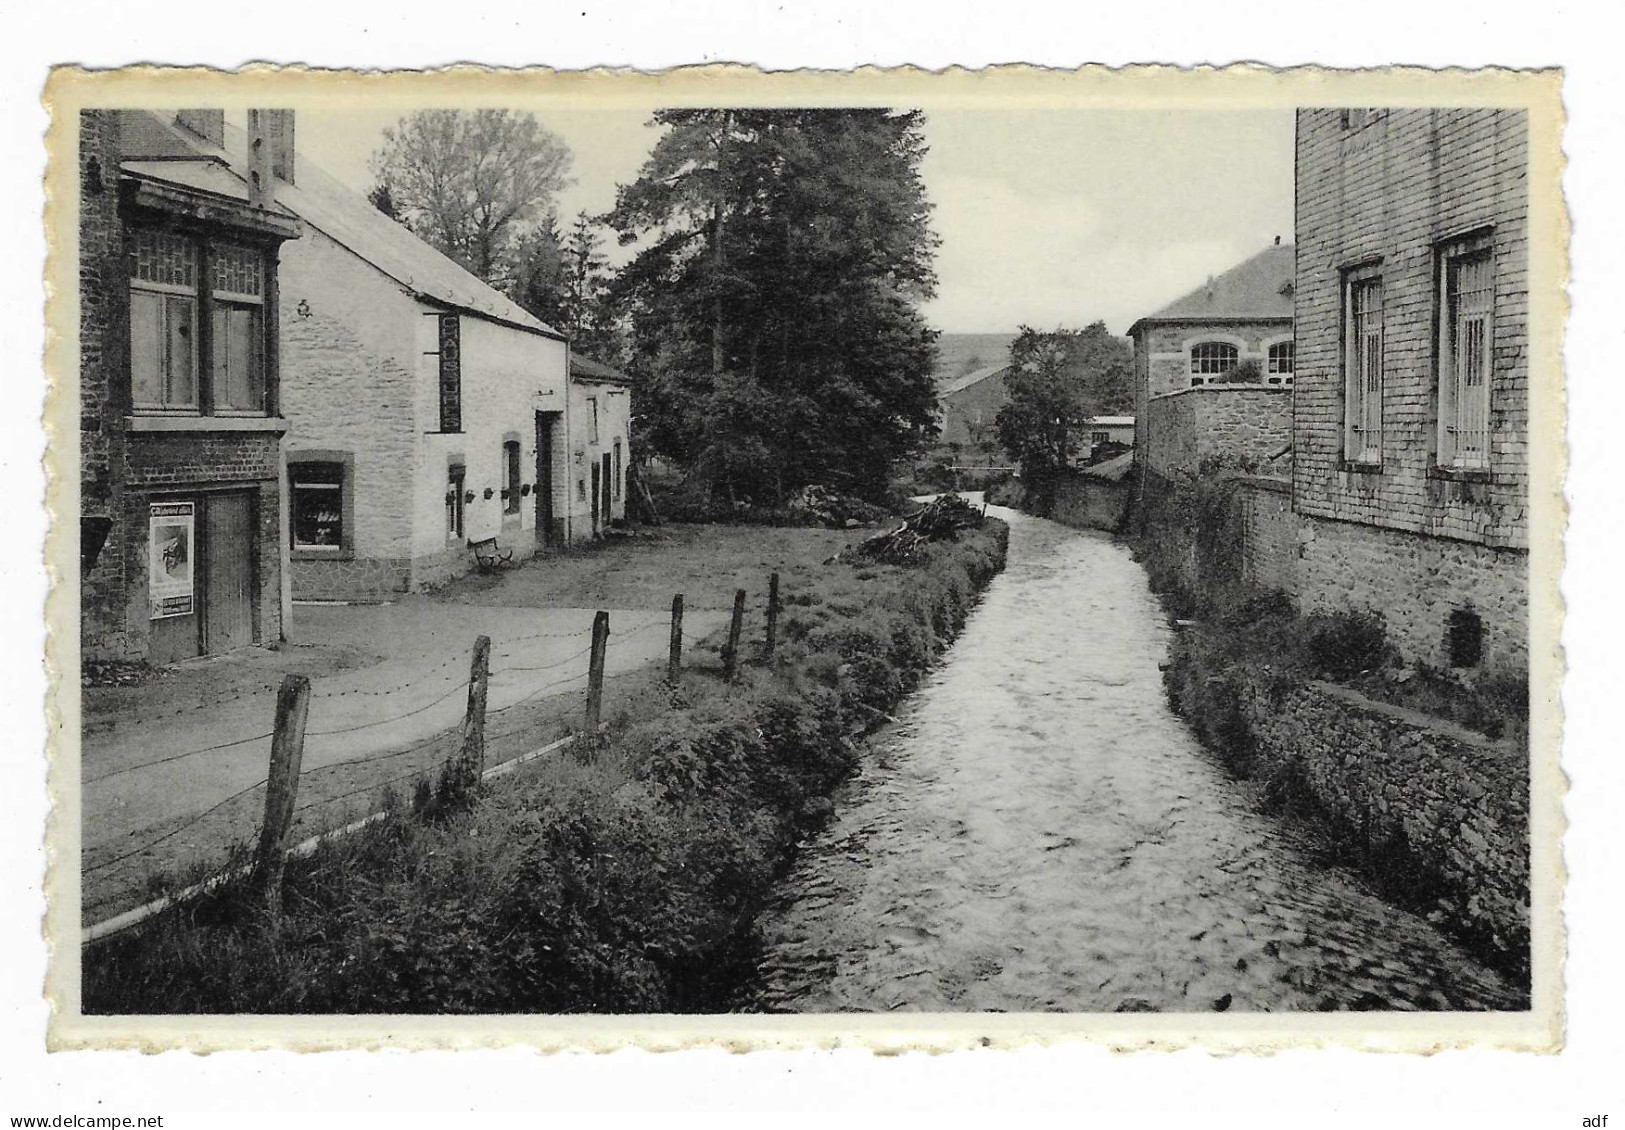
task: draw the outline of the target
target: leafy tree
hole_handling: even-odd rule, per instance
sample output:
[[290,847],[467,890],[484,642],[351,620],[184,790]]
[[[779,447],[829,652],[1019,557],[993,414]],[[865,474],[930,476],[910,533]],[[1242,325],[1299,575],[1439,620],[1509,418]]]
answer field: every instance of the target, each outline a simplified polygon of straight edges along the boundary
[[1103,322],[1098,321],[1081,330],[1059,329],[1043,333],[1024,325],[1010,347],[1011,370],[1005,379],[1010,402],[998,414],[995,425],[1005,450],[1020,463],[1024,478],[1040,479],[1070,465],[1093,416],[1119,411],[1131,401],[1132,360],[1127,343],[1109,333]]
[[653,121],[667,128],[634,183],[623,187],[607,220],[622,242],[642,248],[614,280],[611,298],[630,314],[631,366],[640,378],[640,414],[652,445],[734,497],[773,502],[804,483],[824,482],[874,496],[883,491],[891,462],[920,448],[932,422],[934,337],[916,306],[933,292],[935,248],[919,166],[925,150],[919,113],[882,110],[701,110],[661,110]]
[[373,187],[368,194],[368,200],[379,211],[393,220],[400,221],[401,217],[398,209],[394,202],[392,193],[387,183],[381,182]]
[[415,111],[384,131],[384,146],[371,158],[373,171],[400,217],[416,234],[479,277],[506,290],[512,290],[516,247],[524,233],[551,211],[555,194],[567,184],[572,157],[569,148],[528,113],[482,108],[474,111],[432,110]]
[[562,252],[561,290],[562,324],[577,351],[609,364],[622,364],[623,345],[621,332],[609,294],[609,273],[607,261],[600,249],[601,239],[596,222],[584,211],[577,215]]

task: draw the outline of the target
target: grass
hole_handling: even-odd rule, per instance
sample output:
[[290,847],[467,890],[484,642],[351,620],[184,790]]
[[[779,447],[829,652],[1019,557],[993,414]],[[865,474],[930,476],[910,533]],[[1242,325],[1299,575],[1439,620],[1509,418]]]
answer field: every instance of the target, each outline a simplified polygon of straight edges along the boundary
[[785,595],[780,648],[768,663],[757,621],[748,632],[747,666],[733,685],[702,664],[669,689],[647,673],[607,706],[607,733],[484,787],[474,804],[414,809],[402,787],[391,818],[288,864],[280,920],[270,921],[249,884],[233,883],[84,952],[83,1007],[90,1013],[599,1012],[713,1011],[725,1008],[748,969],[750,927],[760,904],[799,840],[828,813],[828,795],[855,764],[862,731],[916,685],[963,624],[979,591],[1003,565],[1006,530],[991,520],[956,543],[936,545],[917,567],[824,565],[815,530],[720,531],[725,552],[704,554],[704,539],[693,539],[693,572],[681,579],[705,599],[729,590],[728,568],[779,566]]

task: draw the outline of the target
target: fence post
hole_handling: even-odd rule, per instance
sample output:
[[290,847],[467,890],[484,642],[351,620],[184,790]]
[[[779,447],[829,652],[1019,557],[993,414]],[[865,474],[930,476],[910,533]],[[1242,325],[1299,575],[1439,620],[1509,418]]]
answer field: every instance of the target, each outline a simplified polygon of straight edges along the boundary
[[609,633],[609,615],[607,611],[600,610],[596,613],[593,625],[586,718],[587,730],[590,736],[597,733],[600,723],[606,647]]
[[776,646],[777,624],[779,612],[779,597],[780,575],[777,571],[770,575],[766,633],[766,658],[769,665],[773,664],[775,658]]
[[727,680],[731,681],[736,677],[744,607],[747,594],[745,589],[738,589],[735,594],[728,640],[724,656],[724,673]]
[[278,693],[268,778],[268,789],[256,860],[256,871],[271,917],[275,920],[280,914],[287,831],[292,821],[301,764],[310,697],[310,681],[303,675],[289,674],[284,677]]
[[671,613],[670,641],[667,671],[667,682],[675,686],[679,680],[683,637],[684,595],[677,594],[672,598]]
[[470,792],[478,783],[484,771],[484,739],[491,641],[489,636],[479,635],[475,642],[470,672],[467,705],[464,719],[457,777],[459,790]]

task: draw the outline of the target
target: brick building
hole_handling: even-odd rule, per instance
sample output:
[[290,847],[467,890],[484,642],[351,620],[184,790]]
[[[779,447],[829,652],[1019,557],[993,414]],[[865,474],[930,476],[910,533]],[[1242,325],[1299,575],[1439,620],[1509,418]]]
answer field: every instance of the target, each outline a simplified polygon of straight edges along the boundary
[[[285,456],[289,514],[284,538],[294,599],[378,600],[443,582],[475,567],[471,544],[495,538],[499,552],[521,561],[543,547],[592,536],[602,516],[586,486],[586,450],[601,443],[613,466],[615,446],[627,447],[628,413],[604,416],[598,441],[589,440],[591,422],[572,414],[567,341],[553,329],[434,249],[298,152],[291,111],[263,111],[249,121],[263,121],[263,154],[252,158],[248,131],[224,121],[218,138],[183,137],[196,167],[214,167],[248,184],[259,173],[278,206],[304,223],[305,237],[283,257],[279,291],[283,406],[289,425]],[[141,113],[144,128],[155,137],[185,132],[164,115]]]
[[79,121],[81,359],[81,639],[83,659],[165,663],[282,638],[286,611],[282,590],[280,446],[284,430],[275,308],[281,247],[302,230],[296,217],[216,163],[186,163],[187,138],[219,137],[219,116],[183,110],[161,144],[121,112],[87,109]]
[[[1229,452],[1260,460],[1280,453],[1288,444],[1295,357],[1293,322],[1294,247],[1277,243],[1151,315],[1138,319],[1128,331],[1133,341],[1137,466],[1141,479],[1148,470],[1166,477],[1195,471],[1199,456]],[[1256,379],[1243,383],[1237,380],[1256,366]]]
[[1408,658],[1443,666],[1522,670],[1527,662],[1528,368],[1527,123],[1524,111],[1495,109],[1311,109],[1298,111],[1296,140],[1298,263],[1295,302],[1298,362],[1294,427],[1293,507],[1300,520],[1296,589],[1304,608],[1381,608],[1392,640]]

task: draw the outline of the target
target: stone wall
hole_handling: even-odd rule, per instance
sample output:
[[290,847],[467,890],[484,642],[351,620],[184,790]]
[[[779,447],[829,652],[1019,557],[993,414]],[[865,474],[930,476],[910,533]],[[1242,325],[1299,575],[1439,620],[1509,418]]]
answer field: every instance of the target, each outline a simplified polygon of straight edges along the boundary
[[1055,482],[1053,499],[1047,518],[1073,527],[1113,531],[1120,529],[1129,500],[1129,479],[1112,481],[1079,473],[1060,475]]
[[1220,341],[1237,346],[1238,362],[1255,361],[1259,366],[1266,388],[1290,388],[1293,378],[1267,373],[1269,345],[1294,339],[1292,319],[1277,319],[1196,321],[1157,321],[1148,319],[1136,324],[1133,340],[1136,419],[1135,446],[1144,451],[1147,441],[1147,414],[1151,399],[1192,387],[1191,352],[1195,345],[1207,341]]
[[1296,595],[1303,611],[1355,608],[1378,612],[1385,620],[1389,639],[1404,659],[1448,667],[1447,625],[1451,612],[1461,609],[1476,612],[1483,626],[1483,669],[1511,673],[1528,669],[1528,554],[1522,550],[1506,549],[1376,527],[1311,518],[1302,518]]
[[1196,473],[1204,460],[1217,455],[1231,456],[1254,465],[1267,465],[1289,445],[1292,425],[1292,392],[1288,388],[1247,384],[1229,384],[1186,389],[1149,398],[1145,434],[1144,464],[1152,471],[1168,479]]
[[[1334,833],[1370,866],[1385,872],[1414,870],[1411,880],[1439,900],[1432,909],[1457,933],[1502,958],[1502,963],[1516,968],[1527,964],[1529,939],[1528,753],[1515,743],[1501,743],[1411,711],[1370,700],[1349,689],[1320,682],[1284,690],[1267,687],[1262,679],[1245,679],[1239,687],[1241,706],[1253,737],[1254,775],[1266,780],[1290,772],[1307,787],[1318,807],[1331,816]],[[1391,873],[1375,875],[1379,882],[1405,881]]]
[[1234,482],[1236,515],[1240,526],[1240,575],[1243,580],[1259,588],[1290,593],[1296,590],[1299,554],[1299,520],[1292,510],[1290,482],[1283,479],[1259,477],[1238,477]]

